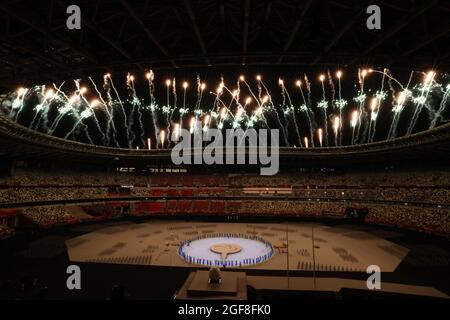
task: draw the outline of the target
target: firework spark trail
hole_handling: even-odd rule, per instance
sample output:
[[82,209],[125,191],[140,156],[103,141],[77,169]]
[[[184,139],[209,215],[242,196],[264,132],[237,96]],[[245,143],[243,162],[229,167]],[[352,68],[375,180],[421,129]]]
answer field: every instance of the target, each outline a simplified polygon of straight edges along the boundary
[[285,124],[287,133],[289,133],[287,126],[288,125],[286,117],[286,91],[285,89],[283,80],[279,79],[279,84],[281,89],[282,99],[281,109],[283,117],[284,123]]
[[311,83],[308,78],[306,74],[304,74],[304,77],[307,91],[307,95],[308,105],[312,106],[311,93]]
[[[66,139],[76,130],[79,125],[84,128],[84,125],[83,120],[89,118],[91,115],[92,117],[92,110],[88,108],[84,110],[79,113],[75,114],[77,120],[71,130],[65,135],[64,139]],[[87,134],[89,137],[88,131]]]
[[325,76],[321,74],[320,78],[322,90],[323,99],[318,104],[318,109],[322,109],[324,120],[325,143],[325,144],[328,148],[328,113],[327,115],[328,102],[326,99],[326,93],[324,84]]
[[357,125],[356,136],[356,140],[358,140],[361,125],[362,121],[363,112],[365,112],[363,108],[365,99],[364,94],[364,79],[361,75],[361,69],[358,68],[358,81],[360,85],[360,89],[357,99],[359,98],[359,116]]
[[[60,121],[65,115],[70,113],[72,111],[68,110],[66,112],[66,108],[64,107],[60,109],[58,110],[60,110],[58,115],[54,120],[50,127],[49,129],[48,127],[47,133],[51,136],[58,125]],[[39,123],[41,119],[40,118],[36,124],[37,128],[39,125]],[[41,117],[44,118],[44,116]]]
[[221,77],[221,81],[217,90],[216,93],[216,94],[212,92],[209,92],[215,96],[215,98],[210,109],[208,113],[211,114],[213,111],[217,113],[220,107],[219,101],[218,101],[222,94],[223,94],[224,84],[222,76]]
[[106,144],[106,139],[107,141],[105,134],[102,130],[100,126],[99,122],[94,110],[93,109],[94,105],[89,103],[86,99],[83,94],[83,90],[81,90],[79,83],[80,82],[75,81],[77,88],[78,89],[80,93],[80,97],[83,102],[91,109],[92,113],[92,117],[100,134],[102,138],[103,139],[101,139],[104,145]]
[[430,124],[429,129],[434,128],[436,125],[437,121],[439,121],[442,117],[442,113],[446,110],[447,104],[447,102],[450,96],[450,84],[448,84],[445,91],[441,102],[439,108],[435,113],[433,118]]
[[188,109],[186,107],[186,97],[188,85],[188,82],[183,82],[183,86],[182,84],[183,90],[183,102],[182,107],[183,108],[179,109],[180,117],[180,121],[179,119],[180,125],[180,129],[184,128],[183,127],[183,118],[186,113],[188,113]]
[[56,93],[53,93],[52,97],[48,100],[47,104],[45,104],[46,100],[43,101],[45,102],[38,105],[33,110],[37,112],[35,112],[32,120],[28,127],[28,128],[33,129],[35,121],[38,119],[38,115],[42,116],[42,112],[47,112],[47,111],[50,107],[50,106],[53,101],[61,91],[62,86],[66,83],[65,82],[64,80],[61,85],[57,88],[55,84],[52,85],[56,88]]
[[74,115],[77,121],[73,128],[66,136],[67,138],[77,128],[80,123],[85,130],[87,136],[91,142],[92,140],[88,132],[87,127],[85,128],[82,122],[83,119],[88,118],[92,116],[93,112],[90,108],[86,108],[84,111],[80,112],[77,109],[73,108],[73,105],[80,100],[82,90],[80,88],[76,94],[69,99],[64,95],[68,101],[60,111],[60,115],[59,119],[55,119],[55,120],[52,126],[50,134],[53,134],[54,131],[63,117],[70,114]]
[[89,79],[90,81],[93,85],[94,89],[96,92],[104,108],[103,109],[105,112],[107,116],[106,127],[106,135],[105,133],[106,140],[105,142],[108,147],[110,144],[111,128],[113,132],[112,134],[113,140],[116,147],[120,147],[117,140],[115,136],[116,134],[116,130],[115,125],[113,120],[113,116],[110,112],[109,108],[111,105],[111,101],[112,99],[110,93],[110,88],[107,81],[106,82],[104,77],[104,89],[107,93],[107,96],[108,102],[105,101],[103,97],[96,84],[90,76]]
[[355,129],[355,127],[353,127],[352,130],[352,134],[351,145],[355,144],[354,143]]
[[400,117],[400,112],[398,112],[394,111],[394,115],[390,128],[388,132],[387,139],[388,140],[392,139],[396,137],[396,132],[398,120]]
[[261,76],[257,76],[257,83],[258,97],[259,101],[262,101],[262,89],[261,80]]
[[291,115],[296,133],[298,141],[300,147],[303,147],[302,141],[297,120],[296,117],[295,109],[292,104],[291,98],[287,89],[283,84],[283,88],[284,90],[289,104],[288,107],[290,111],[289,110],[289,115]]
[[8,116],[12,119],[15,120],[15,116],[16,114],[14,113],[17,108],[18,110],[21,106],[21,95],[22,95],[24,90],[27,90],[23,88],[21,88],[17,91],[19,92],[14,93],[16,96],[13,101],[10,109],[9,110]]
[[202,86],[204,89],[204,87],[201,82],[200,77],[201,76],[197,75],[196,84],[197,82],[197,98],[194,110],[195,121],[195,125],[199,120],[198,119],[199,117],[202,113],[201,107],[201,103],[203,95],[203,91]]
[[331,99],[331,105],[334,106],[335,106],[335,97],[336,93],[335,86],[333,80],[333,78],[329,69],[328,69],[327,73],[328,77],[328,81],[331,89],[332,98]]
[[50,121],[48,117],[48,113],[50,110],[50,105],[46,105],[46,107],[44,109],[44,116],[41,118],[43,119],[42,126],[43,130],[47,131],[47,133],[49,129],[48,126],[49,121]]
[[140,132],[139,138],[140,136],[140,141],[142,146],[145,146],[145,141],[144,137],[145,131],[144,125],[142,121],[142,111],[141,113],[142,104],[137,95],[135,87],[134,81],[132,81],[133,97],[133,98],[136,102],[137,106],[137,110],[136,111],[138,116],[138,120]]
[[[402,93],[398,96],[403,98],[400,99],[404,101],[401,104],[396,107],[394,105],[394,109],[396,113],[394,116],[390,131],[389,131],[388,135],[388,139],[392,139],[396,137],[397,135],[397,128],[402,112],[404,109],[404,104],[406,103],[406,99],[410,97],[411,93],[408,89],[413,77],[414,71],[412,71],[409,78],[408,82],[405,88],[404,88],[402,84],[392,77],[390,73],[387,75],[393,80],[399,84],[402,89]],[[395,101],[395,92],[394,90],[393,101]],[[404,97],[401,96],[402,94],[404,95]]]
[[[167,132],[167,136],[170,137],[171,135],[171,131],[170,129],[171,125],[174,125],[173,119],[173,115],[175,111],[177,108],[177,102],[178,96],[177,98],[176,83],[176,78],[174,77],[172,81],[172,91],[174,103],[173,104],[173,108],[171,108],[170,113],[168,117],[168,120],[166,128]],[[170,138],[169,140],[169,146],[170,144]]]
[[346,100],[344,103],[344,100],[342,98],[342,92],[341,83],[342,71],[339,70],[336,75],[338,79],[338,94],[339,102],[338,100],[339,116],[339,143],[340,147],[342,144],[342,136],[343,138],[342,129],[343,124],[342,117],[342,112],[346,105]]
[[[358,69],[358,78],[360,86],[360,91],[358,95],[355,99],[359,104],[359,116],[357,125],[355,141],[357,142],[362,141],[364,141],[364,137],[366,133],[367,127],[367,121],[365,121],[367,117],[367,113],[364,107],[365,106],[366,96],[364,89],[365,79],[368,70],[364,70]],[[364,122],[363,132],[363,136],[361,140],[360,139],[360,135],[361,127]]]
[[280,128],[282,128],[283,132],[285,136],[285,142],[288,142],[289,134],[288,123],[286,118],[286,114],[284,109],[286,105],[286,93],[285,89],[284,82],[283,80],[279,79],[279,84],[281,88],[282,98],[283,99],[282,101],[281,110],[283,118],[285,125],[282,124],[279,117],[278,112],[275,108],[274,112],[275,111]]
[[[377,102],[376,111],[372,112],[372,115],[373,121],[372,118],[370,124],[369,129],[368,139],[367,141],[368,143],[373,142],[374,137],[376,132],[376,128],[378,116],[381,107],[382,99],[378,98],[377,97]],[[372,127],[372,129],[374,130],[370,131]]]
[[201,86],[201,82],[200,77],[198,74],[196,79],[197,89],[197,99],[195,105],[195,110],[198,110],[200,108],[201,98],[201,91],[202,93]]
[[410,135],[415,126],[420,114],[422,111],[425,105],[426,105],[427,99],[433,87],[435,73],[433,72],[429,72],[426,76],[426,77],[423,84],[421,84],[420,91],[420,96],[414,99],[413,100],[415,107],[413,115],[409,126],[407,130],[407,135]]
[[[170,86],[173,85],[173,84],[169,78],[167,81],[166,79],[166,105],[162,106],[162,111],[164,118],[165,122],[164,123],[164,127],[166,131],[162,131],[160,139],[162,143],[162,146],[164,146],[164,138],[166,133],[167,133],[167,137],[170,137],[170,130],[171,120],[170,120],[173,110],[171,107],[170,100]],[[169,138],[169,142],[170,144],[170,140]]]
[[133,87],[133,83],[134,77],[129,73],[127,74],[126,83],[127,89],[131,98],[131,112],[128,117],[128,122],[127,120],[129,131],[129,140],[131,145],[133,145],[135,141],[136,137],[136,136],[133,129],[134,124],[134,120],[137,106],[139,101],[134,91]]
[[172,95],[173,93],[174,101],[173,108],[171,112],[170,119],[169,119],[171,123],[173,122],[172,120],[174,112],[177,108],[177,99],[178,101],[176,86],[176,78],[174,77],[172,82],[173,84]]
[[283,136],[286,146],[290,146],[289,142],[288,141],[288,136],[284,126],[282,124],[277,111],[275,107],[272,102],[270,104],[271,114],[274,115],[276,121],[283,134]]
[[[370,104],[371,111],[369,119],[368,133],[367,136],[367,142],[371,141],[370,140],[372,125],[372,124],[375,120],[377,115],[376,110],[377,110],[376,105],[377,107],[378,102],[373,102],[376,100],[372,100],[371,105]],[[373,98],[371,99],[375,99],[377,98]]]
[[82,118],[78,118],[78,119],[75,123],[71,130],[64,136],[64,139],[66,139],[75,131],[79,124],[81,124],[83,119]]
[[287,133],[284,126],[282,124],[277,111],[275,107],[271,97],[270,92],[263,81],[260,78],[260,82],[266,93],[268,98],[268,102],[270,114],[274,116],[275,120],[277,123],[279,128],[282,132],[283,134],[283,138],[287,146],[289,146],[288,140],[287,137]]
[[272,99],[269,91],[266,86],[262,80],[261,78],[259,81],[261,85],[264,89],[268,97],[268,101],[271,102],[272,102]]
[[399,112],[394,111],[394,113],[393,120],[392,120],[390,128],[387,135],[387,140],[389,140],[393,139],[396,135],[396,128],[397,120],[399,117]]
[[[390,71],[389,69],[385,69],[384,71],[388,77],[388,81],[387,81],[389,89],[391,93],[393,103],[392,104],[395,111],[395,103],[396,95],[395,97],[396,91],[393,85],[393,79],[394,78],[390,77]],[[394,113],[393,119],[392,119],[389,131],[388,130],[388,134],[386,138],[388,141],[391,137],[392,133],[394,129],[393,128],[395,124],[396,118],[396,114]]]
[[240,99],[240,79],[238,79],[237,82],[236,97],[236,101],[239,101]]
[[236,104],[236,110],[239,110],[239,108],[243,108],[239,101],[237,99],[237,89],[235,92],[231,92],[231,91],[227,86],[223,85],[222,88],[224,89],[230,94],[231,98],[230,103],[226,107],[224,103],[224,107],[225,106],[228,113],[232,115],[234,121],[235,119],[235,118],[231,111],[231,108],[234,101]]
[[157,111],[158,109],[154,95],[155,90],[154,81],[154,74],[152,70],[150,70],[146,75],[148,83],[148,88],[150,100],[150,105],[149,107],[151,115],[155,137],[154,137],[156,140],[159,134],[159,128],[157,124]]
[[[327,71],[328,82],[330,87],[331,95],[331,103],[332,111],[335,106],[335,99],[336,93],[335,86],[333,80],[333,78],[329,69]],[[337,138],[336,134],[335,133],[335,138]],[[337,131],[337,135],[339,132],[340,131]],[[337,146],[336,142],[335,145]]]
[[183,108],[186,108],[186,95],[187,83],[186,81],[183,85],[184,90],[183,91]]
[[[233,114],[229,108],[225,103],[220,97],[220,95],[214,93],[210,93],[216,96],[217,106],[219,108],[220,108],[220,104],[222,104],[222,107],[225,109],[226,113],[227,114],[231,115],[231,116],[234,120],[234,116]],[[221,115],[220,115],[221,117],[223,116]]]
[[301,95],[303,103],[303,104],[300,105],[300,111],[304,113],[308,122],[309,131],[310,135],[310,141],[313,141],[313,128],[310,116],[309,114],[310,110],[307,105],[307,104],[304,93],[303,94],[302,84],[300,80],[298,83],[298,85]]
[[257,103],[259,107],[260,105],[260,98],[257,98],[253,91],[252,90],[250,86],[245,80],[243,77],[241,81],[245,84],[249,91],[251,95],[255,100]]
[[91,144],[95,144],[90,136],[88,129],[88,126],[85,124],[80,124],[77,129],[73,132],[73,140],[77,140],[76,139],[75,137],[80,135],[81,132],[84,132],[85,135],[88,140]]
[[65,115],[74,114],[73,104],[74,104],[78,96],[76,95],[69,99],[66,95],[62,96],[67,100],[67,104],[66,102],[63,107],[58,109],[59,114],[54,120],[50,127],[47,129],[48,134],[52,135],[62,119]]
[[[220,130],[223,129],[223,125],[225,120],[227,119],[228,115],[230,115],[232,119],[232,121],[235,121],[235,117],[233,113],[231,112],[230,107],[226,105],[224,101],[217,95],[214,93],[212,93],[212,94],[217,96],[218,108],[221,103],[223,107],[221,108],[226,111],[225,112],[221,111],[219,115],[220,116],[220,120],[218,126],[217,124],[217,128]],[[228,91],[230,90],[224,86],[223,88],[224,88]],[[231,104],[234,99],[232,96],[232,100],[229,105],[231,105]]]
[[301,140],[302,140],[300,135],[298,123],[296,119],[295,109],[294,111],[293,109],[292,114],[293,120],[296,133],[298,138],[298,142],[300,147],[303,147],[303,144]]
[[[99,122],[94,110],[92,110],[92,118],[93,118],[96,125],[97,129],[101,135],[103,143],[103,145],[107,145],[107,139],[105,134],[102,130],[100,126]],[[90,106],[88,103],[89,108],[93,108],[91,104]]]
[[[20,99],[19,105],[18,108],[14,121],[16,121],[17,122],[19,118],[19,114],[21,113],[25,106],[24,104],[25,98],[25,97],[29,92],[31,90],[25,89]],[[43,85],[41,91],[41,96],[44,96],[44,102],[41,103],[45,103],[45,99],[46,101],[47,99],[44,92],[45,90],[45,85]]]
[[408,98],[411,96],[411,92],[407,89],[403,89],[405,90],[401,91],[397,98],[393,100],[393,105],[394,117],[390,128],[388,134],[388,140],[391,139],[395,138],[397,134],[397,125],[400,118],[400,116],[403,110]]
[[14,121],[17,122],[19,115],[24,107],[24,103],[25,97],[29,91],[28,89],[23,89],[23,92],[19,92],[17,97],[14,101],[12,110],[14,109],[18,109],[18,110],[14,117]]
[[285,106],[286,104],[286,95],[285,91],[284,84],[283,80],[279,79],[279,84],[281,88],[282,102],[282,106]]
[[86,135],[86,136],[91,144],[94,145],[94,143],[90,135],[88,130],[88,126],[86,124],[82,124],[82,127]]
[[[44,128],[46,128],[47,132],[52,135],[62,118],[66,115],[72,114],[75,115],[77,110],[73,109],[74,104],[77,102],[81,95],[81,89],[79,85],[80,80],[74,80],[77,90],[74,95],[69,98],[65,93],[58,89],[57,95],[59,92],[67,102],[63,107],[58,109],[59,114],[53,121],[53,122],[49,129],[47,125],[49,120],[47,115],[44,117]],[[56,88],[55,84],[52,85]],[[47,114],[48,109],[47,112],[44,114]]]
[[338,146],[338,137],[340,124],[340,120],[338,116],[335,116],[333,120],[333,124],[334,138],[334,146]]
[[357,110],[353,111],[352,113],[350,125],[352,129],[351,144],[352,145],[354,145],[355,141],[355,129],[357,125],[359,115]]
[[118,100],[118,105],[120,106],[120,110],[124,119],[123,124],[125,128],[126,138],[128,143],[128,147],[131,148],[132,147],[131,144],[129,133],[130,129],[127,125],[128,120],[127,117],[123,104],[123,103],[118,92],[115,87],[114,83],[111,76],[108,73],[107,78],[108,78],[112,88],[115,93]]
[[373,142],[375,136],[377,123],[378,118],[378,114],[380,111],[382,103],[386,96],[386,94],[384,91],[385,80],[386,74],[384,69],[383,74],[381,88],[378,94],[377,95],[377,109],[375,119],[373,123],[373,131],[371,136],[369,130],[369,135],[368,142]]
[[307,104],[309,116],[309,120],[311,125],[310,127],[311,133],[311,139],[310,144],[311,142],[311,147],[315,147],[315,141],[314,143],[313,133],[315,129],[316,126],[315,115],[312,109],[311,90],[311,83],[308,78],[309,77],[305,74],[304,73],[305,86],[306,84],[307,98],[308,104]]
[[[50,111],[50,105],[47,105],[42,111],[41,115],[38,119],[35,125],[36,129],[38,128],[42,121],[42,129],[48,133],[50,132],[49,121],[48,114]],[[55,83],[53,83],[53,87],[56,89],[55,98],[59,97],[59,95],[60,95],[67,100],[65,101],[69,101],[69,99],[67,96],[61,89],[64,83],[64,81],[61,86],[57,87]],[[54,124],[55,120],[53,120]]]
[[[144,131],[144,126],[142,120],[141,103],[137,97],[133,97],[133,101],[132,103],[134,111],[133,114],[133,118],[135,118],[137,113],[138,126],[140,134],[139,133],[139,138],[141,145],[145,145],[144,137],[145,129]],[[131,139],[134,141],[136,140],[136,136],[137,135],[133,134]],[[134,125],[134,120],[132,124]]]
[[278,113],[273,103],[272,98],[268,89],[262,79],[260,78],[259,82],[264,89],[266,93],[268,98],[268,102],[267,103],[269,107],[267,108],[270,112],[270,114],[274,116],[275,120],[277,123],[279,128],[282,132],[283,134],[283,138],[287,147],[289,145],[287,137],[287,134],[284,127],[281,123]]

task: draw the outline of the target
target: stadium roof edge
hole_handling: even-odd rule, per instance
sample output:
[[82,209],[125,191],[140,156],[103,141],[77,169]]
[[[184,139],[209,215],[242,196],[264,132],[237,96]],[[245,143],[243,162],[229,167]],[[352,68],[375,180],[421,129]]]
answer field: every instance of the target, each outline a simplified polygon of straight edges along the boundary
[[[22,126],[12,121],[4,115],[0,113],[0,154],[9,158],[62,158],[86,162],[132,162],[130,163],[170,160],[170,149],[143,150],[127,149],[98,146],[63,139],[38,132]],[[390,140],[350,146],[314,148],[280,148],[280,159],[288,162],[301,160],[305,163],[312,162],[346,161],[346,163],[373,161],[378,162],[383,161],[423,159],[448,159],[450,155],[450,122],[438,127],[411,135]]]

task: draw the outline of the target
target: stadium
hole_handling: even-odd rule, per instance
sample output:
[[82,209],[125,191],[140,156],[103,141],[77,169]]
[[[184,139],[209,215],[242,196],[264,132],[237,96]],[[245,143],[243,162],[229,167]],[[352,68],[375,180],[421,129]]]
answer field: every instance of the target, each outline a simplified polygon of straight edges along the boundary
[[[80,31],[65,30],[67,3],[57,0],[41,6],[24,0],[1,2],[0,15],[7,21],[0,46],[2,76],[0,83],[0,298],[10,300],[55,299],[266,300],[270,299],[359,300],[409,299],[439,301],[449,299],[450,231],[450,103],[449,54],[435,50],[447,46],[450,29],[433,16],[449,17],[450,7],[443,1],[424,1],[409,9],[407,1],[375,1],[383,10],[385,29],[366,31],[366,5],[360,1],[169,1],[76,1],[83,13]],[[193,160],[175,163],[174,154],[181,142],[193,141],[182,153]],[[70,265],[82,271],[81,286],[69,286]],[[382,285],[369,286],[370,270],[378,270]],[[277,166],[275,174],[261,174],[269,162]],[[232,148],[219,149],[229,141],[224,132],[231,132]],[[427,25],[425,33],[414,21]],[[47,40],[45,51],[37,39]],[[422,36],[411,40],[412,31]],[[261,156],[262,146],[271,151]],[[38,18],[46,16],[48,27]]]

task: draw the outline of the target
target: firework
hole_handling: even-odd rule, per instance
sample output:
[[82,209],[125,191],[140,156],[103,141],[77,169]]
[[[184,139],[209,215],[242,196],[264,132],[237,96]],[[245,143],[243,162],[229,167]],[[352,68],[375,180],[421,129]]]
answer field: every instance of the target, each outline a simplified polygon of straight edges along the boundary
[[[358,71],[358,91],[348,95],[343,84],[343,70],[334,71],[334,81],[330,70],[318,77],[321,89],[312,93],[307,74],[291,83],[281,77],[277,79],[281,92],[281,102],[276,104],[261,75],[257,75],[254,89],[243,75],[238,78],[236,88],[228,89],[222,76],[214,92],[206,93],[207,84],[197,76],[197,90],[188,91],[188,81],[179,83],[175,77],[159,82],[165,90],[165,103],[159,104],[155,96],[155,75],[151,70],[144,74],[148,85],[148,95],[143,97],[138,94],[138,77],[128,73],[125,82],[128,96],[123,99],[115,85],[109,72],[103,76],[103,86],[98,86],[92,78],[81,86],[81,80],[75,80],[76,90],[64,88],[65,83],[49,88],[44,85],[27,88],[22,87],[6,96],[1,105],[10,118],[32,129],[69,139],[79,139],[107,146],[135,148],[145,146],[151,149],[150,138],[155,142],[157,148],[171,147],[165,140],[173,133],[178,142],[180,131],[186,118],[190,119],[189,128],[192,134],[197,128],[206,132],[211,128],[278,128],[282,133],[285,145],[314,147],[314,140],[319,141],[321,147],[329,146],[328,128],[333,128],[334,146],[373,142],[378,121],[390,122],[385,139],[397,138],[398,121],[410,115],[403,110],[410,110],[412,114],[405,135],[412,134],[421,113],[428,114],[429,129],[444,121],[450,95],[450,84],[438,81],[449,77],[439,75],[435,70],[425,73],[411,72],[408,82],[404,85],[392,76],[388,69],[379,70],[363,69]],[[379,75],[382,84],[370,89],[365,80],[370,74]],[[299,90],[296,99],[292,101],[289,92],[291,86]],[[178,106],[177,97],[178,85],[183,91],[182,105]],[[392,103],[392,112],[387,115],[379,111]],[[350,101],[355,101],[356,110],[346,111]],[[321,117],[321,125],[318,129],[315,119],[317,112]],[[350,128],[352,140],[344,141]],[[150,125],[144,122],[144,114],[151,119]],[[383,131],[377,133],[377,140],[383,139]],[[30,121],[25,123],[25,114],[31,114]],[[98,116],[100,112],[105,113],[103,117]],[[242,97],[247,92],[248,96]]]

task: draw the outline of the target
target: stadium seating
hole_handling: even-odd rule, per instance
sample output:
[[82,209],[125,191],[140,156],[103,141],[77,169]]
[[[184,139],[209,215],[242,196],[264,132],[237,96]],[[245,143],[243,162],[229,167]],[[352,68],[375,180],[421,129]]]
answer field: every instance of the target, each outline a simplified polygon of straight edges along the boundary
[[3,239],[8,238],[14,235],[15,234],[15,230],[12,228],[2,225],[0,225],[0,239]]
[[[20,168],[11,176],[2,178],[0,182],[0,204],[12,206],[16,204],[25,205],[60,204],[69,200],[91,201],[120,199],[129,200],[151,200],[136,203],[131,213],[137,215],[188,214],[243,215],[270,216],[283,215],[313,217],[335,217],[342,218],[347,207],[355,206],[368,209],[367,222],[394,226],[449,236],[450,214],[450,172],[443,170],[420,172],[387,171],[373,172],[314,172],[281,174],[271,177],[246,174],[145,174],[114,172],[106,174],[96,171],[81,171],[76,173],[66,170],[24,169]],[[61,207],[36,207],[24,209],[24,215],[39,224],[45,226],[77,221]],[[92,204],[88,211],[97,219],[106,219],[115,216],[114,210],[104,209],[97,212]],[[121,188],[129,188],[128,192],[116,192]],[[282,190],[289,192],[276,192]]]

